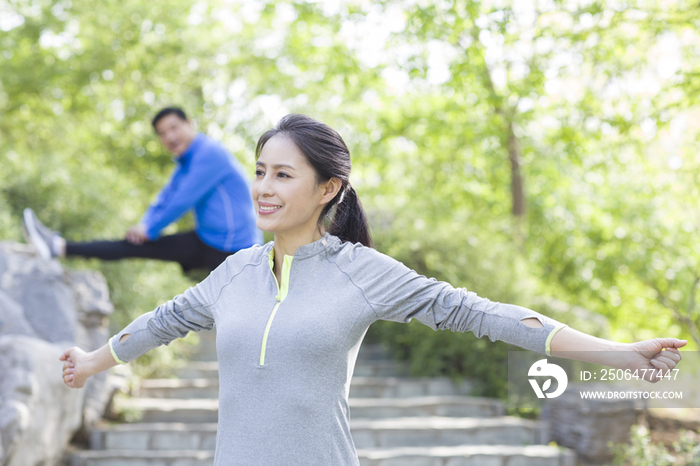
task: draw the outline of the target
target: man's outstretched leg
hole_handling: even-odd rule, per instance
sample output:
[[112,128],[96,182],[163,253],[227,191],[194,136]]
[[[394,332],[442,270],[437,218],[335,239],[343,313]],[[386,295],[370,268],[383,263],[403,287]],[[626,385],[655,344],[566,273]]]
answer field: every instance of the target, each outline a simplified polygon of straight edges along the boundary
[[28,208],[23,210],[22,226],[26,241],[34,245],[39,255],[46,260],[56,257],[63,257],[65,254],[65,240],[57,233],[47,228],[36,216],[32,209]]
[[155,241],[148,241],[141,244],[134,244],[126,240],[106,241],[98,241],[82,243],[73,243],[67,242],[56,232],[49,229],[39,220],[31,209],[25,209],[23,217],[23,225],[27,240],[33,244],[41,256],[47,259],[58,257],[77,256],[88,258],[98,258],[104,260],[116,260],[128,258],[144,258],[178,262],[185,272],[194,269],[205,269],[212,270],[225,260],[227,256],[234,253],[217,250],[203,243],[194,231],[161,237]]

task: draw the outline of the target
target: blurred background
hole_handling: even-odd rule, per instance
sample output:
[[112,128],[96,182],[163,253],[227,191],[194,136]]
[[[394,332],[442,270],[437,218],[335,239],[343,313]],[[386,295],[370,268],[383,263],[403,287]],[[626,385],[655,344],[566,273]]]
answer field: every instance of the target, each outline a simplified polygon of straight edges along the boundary
[[[173,1],[0,0],[0,239],[21,241],[21,210],[31,206],[45,223],[71,240],[122,237],[126,228],[136,223],[173,168],[172,160],[154,134],[149,121],[162,106],[181,105],[202,131],[222,142],[252,174],[256,139],[288,112],[305,113],[339,130],[351,149],[354,169],[351,178],[368,213],[377,248],[421,272],[495,300],[527,306],[597,335],[627,342],[659,336],[689,338],[691,350],[700,345],[698,206],[700,55],[700,8],[691,1],[423,1]],[[386,342],[395,356],[409,360],[414,375],[476,376],[485,394],[505,397],[507,346],[458,335],[435,333],[417,323],[406,325],[380,323],[371,329],[369,339]],[[177,265],[143,261],[93,262],[66,261],[67,267],[99,269],[107,278],[115,311],[110,325],[114,331],[195,283]],[[148,375],[178,355],[178,346],[156,350],[140,359],[136,370]],[[188,217],[178,227],[192,225]]]

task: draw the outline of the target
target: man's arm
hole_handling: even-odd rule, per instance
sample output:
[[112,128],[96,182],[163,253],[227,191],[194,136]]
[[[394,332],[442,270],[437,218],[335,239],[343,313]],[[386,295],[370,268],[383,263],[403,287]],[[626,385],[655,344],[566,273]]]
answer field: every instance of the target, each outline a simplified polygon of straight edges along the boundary
[[195,156],[191,162],[188,171],[179,175],[176,183],[170,183],[168,196],[163,196],[157,209],[152,209],[148,217],[144,216],[142,222],[146,228],[146,235],[150,241],[158,237],[162,229],[179,218],[194,206],[205,196],[225,177],[230,173],[230,169],[226,164],[228,160],[222,157],[205,157],[198,153],[199,157]]
[[159,211],[161,211],[167,203],[168,198],[172,195],[173,187],[180,170],[179,167],[173,170],[167,183],[162,188],[148,207],[138,224],[131,227],[126,233],[126,239],[133,244],[140,244],[151,239],[147,235],[148,225],[152,224],[154,216],[157,216]]

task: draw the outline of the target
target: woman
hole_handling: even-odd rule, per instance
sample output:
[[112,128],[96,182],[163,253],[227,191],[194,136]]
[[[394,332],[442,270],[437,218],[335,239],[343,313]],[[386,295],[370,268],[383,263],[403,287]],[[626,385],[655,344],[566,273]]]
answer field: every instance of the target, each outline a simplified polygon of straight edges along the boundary
[[[75,347],[65,351],[63,375],[66,385],[81,388],[88,377],[116,364],[129,362],[151,349],[193,331],[212,328],[216,323],[220,386],[220,406],[215,465],[358,465],[348,423],[348,390],[358,350],[369,325],[379,319],[408,322],[413,317],[435,329],[470,332],[550,355],[568,351],[601,351],[591,362],[629,369],[672,369],[681,359],[678,349],[686,342],[672,338],[651,340],[633,344],[619,344],[584,335],[538,313],[518,306],[495,303],[448,284],[421,276],[397,261],[372,249],[369,231],[361,205],[348,181],[351,156],[341,137],[329,127],[303,115],[289,115],[261,137],[256,148],[256,175],[251,190],[260,230],[274,232],[274,242],[244,250],[229,258],[201,283],[132,322],[103,347],[89,354]],[[323,222],[335,206],[328,233]],[[605,350],[621,350],[615,361]]]

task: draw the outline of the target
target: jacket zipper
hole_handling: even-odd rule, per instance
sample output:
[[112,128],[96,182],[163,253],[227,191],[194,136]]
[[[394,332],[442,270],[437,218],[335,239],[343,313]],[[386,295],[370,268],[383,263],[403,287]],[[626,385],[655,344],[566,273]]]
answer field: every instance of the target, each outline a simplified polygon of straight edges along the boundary
[[270,329],[278,309],[283,300],[285,299],[288,291],[290,271],[293,258],[294,257],[285,255],[282,270],[282,284],[279,283],[275,274],[274,273],[274,248],[268,257],[269,257],[269,264],[278,292],[276,297],[276,303],[267,321],[262,340],[259,362],[260,367],[265,365],[266,347]]

